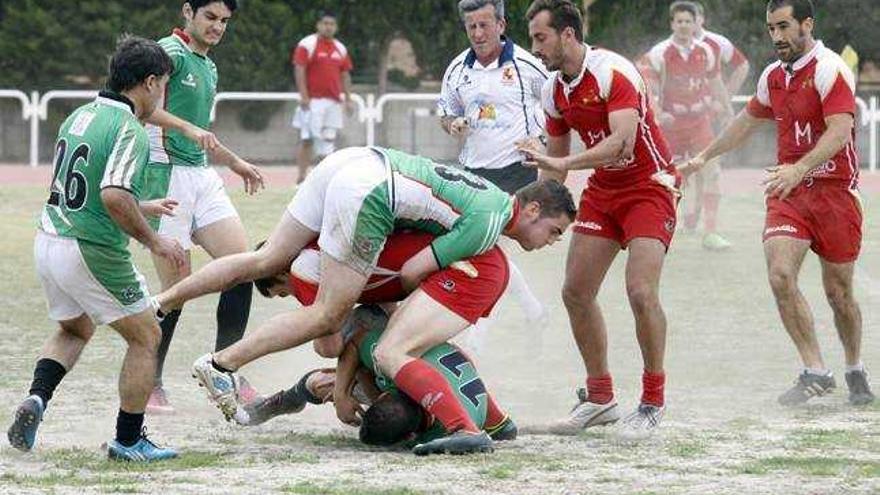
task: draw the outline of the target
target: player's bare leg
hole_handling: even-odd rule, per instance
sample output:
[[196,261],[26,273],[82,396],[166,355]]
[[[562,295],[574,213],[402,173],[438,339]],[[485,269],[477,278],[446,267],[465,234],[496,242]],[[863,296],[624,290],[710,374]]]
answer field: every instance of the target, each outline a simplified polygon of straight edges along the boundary
[[120,408],[117,417],[116,438],[109,443],[108,452],[111,459],[130,460],[157,460],[176,457],[177,453],[172,449],[160,448],[147,439],[143,431],[144,413],[148,398],[153,388],[157,351],[162,333],[151,309],[138,314],[126,317],[109,324],[128,344],[119,379]]
[[322,254],[321,266],[322,280],[314,304],[273,317],[237,343],[219,352],[202,356],[193,364],[193,376],[207,389],[209,396],[218,406],[228,419],[233,417],[238,407],[238,377],[233,372],[245,365],[268,354],[295,347],[319,337],[338,331],[360,295],[368,277],[326,254]]
[[854,297],[853,286],[854,263],[832,263],[820,258],[822,270],[823,284],[827,299],[833,311],[835,325],[845,353],[846,367],[845,377],[849,390],[849,402],[855,405],[863,405],[873,402],[874,397],[867,379],[867,373],[861,359],[862,321],[861,312],[858,304]]
[[796,405],[805,402],[814,395],[823,395],[835,388],[834,379],[824,363],[816,336],[812,312],[798,285],[798,277],[802,264],[810,245],[810,241],[779,236],[765,240],[764,246],[769,282],[774,295],[779,313],[784,326],[798,351],[805,368],[796,381],[794,386],[778,398],[779,402],[784,405]]
[[35,368],[33,381],[27,398],[16,409],[13,422],[8,431],[7,436],[11,445],[19,450],[28,451],[32,449],[36,439],[36,434],[44,412],[55,390],[65,375],[76,363],[83,349],[94,334],[95,326],[89,317],[84,314],[76,318],[59,322],[59,328],[44,344]]
[[696,174],[701,182],[700,195],[704,219],[704,234],[702,244],[704,248],[713,251],[722,251],[730,248],[732,244],[717,232],[718,213],[721,199],[721,169],[720,158],[715,158]]
[[628,298],[635,320],[636,332],[644,363],[644,369],[642,377],[642,393],[640,404],[635,412],[624,418],[621,432],[624,437],[637,439],[649,434],[658,426],[665,408],[665,379],[664,364],[666,333],[666,318],[660,302],[659,293],[659,283],[667,248],[660,240],[649,238],[635,238],[628,245],[629,254],[626,269],[626,285]]
[[385,375],[393,378],[398,388],[418,403],[441,422],[450,435],[415,447],[413,452],[417,454],[486,452],[493,450],[491,438],[477,427],[457,400],[447,381],[441,374],[418,357],[429,349],[447,341],[468,327],[469,322],[442,305],[420,289],[412,293],[392,316],[386,330],[382,335],[375,351],[376,362]]
[[290,263],[308,243],[317,238],[318,233],[307,228],[285,211],[280,220],[266,242],[260,250],[235,254],[216,259],[157,296],[156,300],[163,311],[180,305],[187,301],[206,294],[217,292],[229,287],[279,273],[288,268]]
[[297,149],[297,163],[299,171],[299,175],[297,180],[297,184],[303,183],[308,173],[308,169],[311,163],[313,151],[312,140],[307,139],[305,140],[301,140]]

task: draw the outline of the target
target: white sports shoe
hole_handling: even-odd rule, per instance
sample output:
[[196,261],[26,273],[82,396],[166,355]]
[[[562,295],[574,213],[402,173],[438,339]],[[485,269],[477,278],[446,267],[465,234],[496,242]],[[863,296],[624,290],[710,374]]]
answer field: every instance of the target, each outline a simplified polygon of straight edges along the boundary
[[192,375],[207,392],[209,400],[219,408],[228,421],[234,418],[238,408],[238,401],[239,379],[237,373],[226,373],[216,370],[212,363],[212,354],[208,353],[197,359],[192,366]]
[[586,392],[584,388],[579,388],[577,391],[579,402],[574,406],[569,414],[565,419],[555,422],[550,426],[549,431],[554,434],[563,435],[576,435],[586,428],[613,423],[620,419],[620,413],[618,409],[616,401],[612,401],[606,404],[599,404],[586,401]]
[[659,425],[665,412],[665,407],[660,407],[648,404],[640,404],[636,410],[624,418],[619,425],[618,436],[620,440],[634,442],[643,440],[649,438],[654,432]]

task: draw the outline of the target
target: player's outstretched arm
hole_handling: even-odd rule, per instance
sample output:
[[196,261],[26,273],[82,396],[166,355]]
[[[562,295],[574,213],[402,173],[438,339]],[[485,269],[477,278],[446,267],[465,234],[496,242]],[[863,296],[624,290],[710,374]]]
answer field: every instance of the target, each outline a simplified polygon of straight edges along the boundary
[[761,119],[755,117],[750,114],[747,109],[743,109],[725,129],[713,141],[709,146],[684,165],[678,169],[683,175],[688,175],[697,171],[701,168],[708,162],[718,156],[738,148],[744,144],[761,123]]
[[750,71],[750,65],[748,61],[744,60],[740,65],[739,64],[730,75],[727,82],[727,88],[728,92],[731,96],[735,96],[739,92],[748,76]]
[[149,123],[165,129],[175,130],[181,133],[189,139],[195,142],[203,149],[210,152],[220,144],[219,141],[213,133],[207,130],[201,128],[162,109],[158,108],[145,120]]
[[359,361],[357,349],[353,342],[349,342],[337,362],[336,380],[334,385],[333,400],[338,418],[344,423],[353,426],[359,426],[364,410],[358,401],[352,397],[352,391],[359,366]]
[[133,194],[124,189],[116,187],[104,187],[101,192],[101,199],[108,213],[121,229],[144,245],[153,253],[169,260],[176,266],[180,267],[185,263],[186,259],[184,251],[177,241],[166,237],[159,236],[148,224]]

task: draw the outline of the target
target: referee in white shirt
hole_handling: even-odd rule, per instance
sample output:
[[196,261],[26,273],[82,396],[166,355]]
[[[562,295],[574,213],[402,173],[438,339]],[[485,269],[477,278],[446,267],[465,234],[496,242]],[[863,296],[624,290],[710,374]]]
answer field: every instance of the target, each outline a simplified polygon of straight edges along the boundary
[[[441,126],[448,134],[464,137],[464,144],[459,157],[460,164],[467,170],[488,180],[512,195],[520,188],[537,180],[537,171],[522,165],[523,155],[515,149],[515,142],[531,137],[541,138],[544,130],[544,119],[540,104],[542,87],[549,75],[542,62],[504,36],[506,25],[503,0],[460,0],[457,6],[471,46],[452,61],[444,74],[440,98],[437,105]],[[511,263],[510,289],[517,297],[531,326],[540,326],[547,317],[546,309],[533,295],[518,269]],[[471,349],[480,348],[479,335],[472,332]]]

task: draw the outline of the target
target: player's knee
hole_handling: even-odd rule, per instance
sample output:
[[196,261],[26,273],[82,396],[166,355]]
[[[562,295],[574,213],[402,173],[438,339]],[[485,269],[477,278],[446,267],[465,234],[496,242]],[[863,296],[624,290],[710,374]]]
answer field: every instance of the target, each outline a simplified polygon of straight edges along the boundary
[[768,278],[771,288],[776,295],[779,296],[790,294],[796,290],[797,279],[796,272],[789,267],[776,265],[778,266],[771,266],[768,270]]
[[837,313],[846,311],[854,303],[852,291],[844,284],[835,284],[825,287],[825,294],[829,304],[834,312]]
[[390,373],[396,370],[397,366],[395,365],[403,358],[405,358],[405,354],[384,342],[380,342],[374,351],[374,357],[376,364],[382,372]]
[[320,336],[329,336],[339,331],[343,324],[348,313],[348,309],[342,309],[319,303],[312,306],[317,313],[315,322],[316,334]]
[[595,291],[582,287],[578,287],[577,284],[567,283],[567,282],[563,285],[562,292],[562,298],[565,305],[568,309],[573,309],[582,308],[595,300],[596,295]]
[[161,329],[156,321],[152,321],[148,324],[143,324],[134,331],[123,334],[129,348],[136,348],[139,352],[156,353],[161,340]]
[[342,353],[343,347],[343,340],[341,335],[337,334],[333,334],[322,337],[313,341],[313,346],[315,351],[319,356],[330,359],[339,357]]
[[659,299],[656,288],[652,284],[642,281],[636,281],[627,284],[627,293],[628,299],[632,308],[637,311],[649,310],[659,305]]

